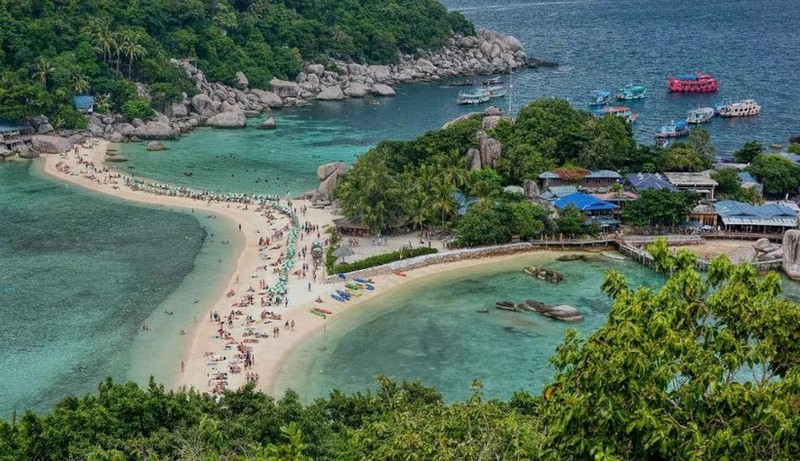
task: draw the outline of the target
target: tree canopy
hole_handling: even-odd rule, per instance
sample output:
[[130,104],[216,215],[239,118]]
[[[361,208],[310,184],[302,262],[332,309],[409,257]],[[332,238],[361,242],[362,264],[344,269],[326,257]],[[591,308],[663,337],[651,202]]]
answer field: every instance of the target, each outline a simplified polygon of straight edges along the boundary
[[267,88],[272,77],[289,78],[298,74],[302,61],[326,62],[332,58],[372,63],[389,63],[397,60],[398,52],[409,53],[440,46],[455,32],[474,35],[474,27],[459,13],[450,13],[436,0],[375,0],[367,2],[351,0],[146,0],[119,2],[101,0],[0,1],[0,22],[3,26],[0,43],[0,118],[14,120],[42,114],[52,117],[61,112],[75,122],[71,99],[72,94],[88,93],[111,96],[97,105],[100,110],[111,109],[121,111],[124,104],[138,96],[133,81],[159,86],[160,97],[153,103],[161,105],[178,100],[183,92],[191,94],[196,91],[183,71],[168,62],[170,58],[196,58],[198,66],[211,81],[233,82],[237,71],[244,71],[253,87]]
[[747,170],[763,184],[765,193],[776,195],[781,195],[796,192],[800,186],[800,166],[791,161],[779,155],[763,154],[757,155]]

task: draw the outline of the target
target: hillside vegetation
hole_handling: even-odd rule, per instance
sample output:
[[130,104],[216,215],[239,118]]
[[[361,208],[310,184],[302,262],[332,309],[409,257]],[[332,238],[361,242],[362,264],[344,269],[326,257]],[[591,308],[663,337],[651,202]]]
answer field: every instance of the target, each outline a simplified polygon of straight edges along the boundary
[[[327,397],[304,405],[292,391],[279,401],[253,390],[252,385],[214,399],[208,394],[169,392],[152,383],[144,390],[133,384],[100,383],[97,395],[66,399],[44,416],[27,413],[13,421],[0,422],[0,460],[135,460],[432,460],[704,460],[797,459],[800,455],[800,365],[800,306],[780,297],[780,276],[773,272],[761,278],[752,265],[733,265],[723,257],[713,261],[704,277],[694,270],[695,257],[685,249],[673,256],[664,239],[649,248],[658,269],[671,275],[661,290],[630,288],[620,272],[608,272],[601,290],[615,300],[606,325],[585,339],[570,329],[551,360],[556,374],[541,393],[518,392],[507,401],[485,400],[479,382],[472,382],[473,395],[464,402],[447,404],[438,391],[416,383],[397,384],[380,377],[374,390],[350,395],[334,392]],[[527,359],[523,356],[516,358],[524,368]]]
[[398,52],[407,53],[439,47],[452,33],[473,34],[475,29],[461,14],[449,12],[435,0],[227,0],[1,0],[0,6],[0,119],[17,120],[28,116],[47,115],[58,125],[69,127],[82,126],[83,120],[72,108],[72,95],[87,93],[99,96],[99,109],[121,111],[126,103],[131,111],[143,104],[132,81],[148,84],[155,108],[180,99],[180,92],[195,93],[194,88],[181,70],[167,61],[171,58],[194,58],[209,80],[231,83],[237,71],[244,71],[253,87],[267,88],[272,77],[291,78],[300,72],[303,61],[325,62],[332,58],[373,63],[388,63],[397,60]]

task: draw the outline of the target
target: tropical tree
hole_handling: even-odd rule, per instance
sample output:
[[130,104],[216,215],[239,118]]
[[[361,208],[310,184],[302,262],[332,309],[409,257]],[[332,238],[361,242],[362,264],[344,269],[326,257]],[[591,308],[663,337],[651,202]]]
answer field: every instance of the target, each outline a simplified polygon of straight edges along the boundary
[[104,22],[98,22],[89,27],[93,36],[93,44],[96,50],[102,53],[102,58],[104,62],[109,62],[112,54],[116,52],[118,45],[114,35],[110,29],[108,23]]
[[84,93],[89,90],[90,86],[89,82],[79,68],[72,68],[71,73],[72,89],[75,94],[80,94]]
[[132,65],[134,60],[137,60],[143,57],[147,54],[147,49],[142,44],[144,34],[139,31],[128,29],[123,31],[120,35],[119,53],[127,57],[128,59],[128,77],[132,78]]
[[558,232],[567,236],[574,236],[583,234],[586,227],[586,216],[582,213],[573,205],[569,205],[561,211],[560,215],[556,222],[556,227]]
[[763,184],[765,193],[776,195],[795,193],[800,186],[800,167],[790,160],[778,155],[761,154],[756,156],[752,163],[747,169]]
[[430,208],[430,216],[439,216],[439,224],[444,227],[448,224],[450,219],[456,214],[458,204],[455,199],[455,195],[456,189],[448,178],[441,178],[434,181],[432,191],[431,199],[428,203]]
[[45,57],[41,57],[36,61],[35,70],[35,76],[39,82],[42,87],[47,88],[48,86],[48,79],[56,70],[55,66],[52,60]]
[[648,287],[634,290],[616,270],[607,274],[602,289],[614,302],[606,325],[584,340],[571,329],[551,361],[556,368],[555,380],[545,389],[542,426],[548,428],[543,458],[622,460],[633,459],[786,459],[796,457],[799,449],[795,426],[800,420],[797,410],[800,348],[800,306],[780,296],[781,279],[774,271],[761,278],[751,264],[732,265],[724,256],[714,260],[703,277],[695,269],[696,257],[685,249],[672,256],[671,252],[651,251],[660,268],[671,275],[659,291]]
[[755,141],[750,141],[746,143],[745,142],[744,146],[733,153],[733,157],[737,162],[744,163],[748,164],[753,162],[756,158],[758,156],[764,152],[764,148],[759,142]]
[[697,204],[699,200],[699,195],[686,192],[677,193],[661,189],[663,190],[648,190],[642,191],[638,199],[627,204],[622,212],[622,220],[626,223],[638,227],[658,225],[674,226],[680,224]]

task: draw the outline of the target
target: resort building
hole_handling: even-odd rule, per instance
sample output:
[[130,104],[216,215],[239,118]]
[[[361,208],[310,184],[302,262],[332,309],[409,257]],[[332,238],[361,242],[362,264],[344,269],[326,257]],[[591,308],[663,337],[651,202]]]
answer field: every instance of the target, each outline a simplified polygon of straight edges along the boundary
[[669,182],[679,190],[693,192],[699,194],[704,200],[713,201],[715,189],[718,183],[705,173],[668,172],[663,174]]
[[89,113],[93,113],[94,105],[94,97],[87,95],[79,95],[74,97],[74,105],[76,110],[84,114]]
[[627,175],[625,178],[629,186],[635,191],[640,193],[646,190],[660,190],[665,189],[674,192],[678,191],[678,188],[673,185],[667,180],[665,176],[659,173],[633,173]]
[[617,218],[617,214],[619,210],[618,206],[600,199],[591,195],[580,193],[575,193],[556,200],[554,205],[557,209],[562,210],[572,205],[587,216],[587,225],[595,222],[599,223],[602,230],[605,231],[614,230],[619,226],[620,222]]
[[763,195],[763,185],[757,180],[749,173],[744,171],[739,171],[738,176],[740,181],[740,185],[742,188],[753,189],[757,191],[759,195]]
[[744,232],[773,233],[781,233],[789,229],[796,228],[798,223],[797,219],[798,215],[796,211],[786,206],[773,203],[756,206],[740,202],[726,200],[717,202],[714,206],[719,217],[719,224],[725,231]]
[[591,195],[601,200],[618,206],[620,210],[624,209],[624,208],[627,203],[638,199],[639,195],[633,192],[624,190],[622,191],[614,192],[596,193]]
[[578,178],[571,177],[564,177],[556,171],[548,171],[539,175],[541,186],[543,190],[553,187],[571,185],[580,189],[597,190],[606,189],[622,181],[623,177],[619,173],[609,170],[596,170]]

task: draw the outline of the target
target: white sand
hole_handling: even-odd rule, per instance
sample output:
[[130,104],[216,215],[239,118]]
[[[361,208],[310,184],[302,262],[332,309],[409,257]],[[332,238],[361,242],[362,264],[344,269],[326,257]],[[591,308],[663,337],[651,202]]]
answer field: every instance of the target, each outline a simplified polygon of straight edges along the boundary
[[[124,179],[116,178],[117,172],[96,172],[78,160],[92,163],[98,171],[105,171],[104,159],[109,143],[102,140],[92,140],[93,148],[79,147],[78,153],[44,156],[44,172],[56,178],[105,194],[127,200],[157,205],[198,210],[230,219],[240,226],[245,242],[235,268],[222,292],[209,305],[213,306],[196,325],[187,325],[186,331],[192,331],[191,346],[183,360],[185,368],[174,385],[178,387],[193,387],[211,392],[217,383],[209,380],[210,375],[227,372],[227,388],[237,388],[246,382],[245,372],[259,375],[258,388],[270,390],[289,353],[301,343],[323,327],[323,319],[308,312],[314,307],[321,307],[334,312],[327,321],[334,321],[354,306],[388,292],[393,288],[432,274],[452,269],[484,264],[489,261],[469,260],[417,269],[404,277],[393,275],[375,278],[375,291],[362,291],[363,295],[345,303],[333,300],[330,295],[337,289],[344,289],[344,283],[326,284],[313,282],[311,272],[304,278],[292,274],[288,283],[288,307],[276,306],[265,308],[282,316],[280,321],[261,321],[259,281],[263,279],[270,286],[277,281],[278,275],[269,264],[277,259],[286,246],[285,237],[280,243],[280,248],[259,252],[259,237],[271,237],[274,230],[288,228],[290,221],[288,217],[276,212],[267,213],[245,205],[217,203],[131,190],[124,185]],[[353,260],[393,250],[411,242],[414,247],[419,245],[419,239],[411,235],[389,238],[386,246],[372,246],[372,237],[361,238],[358,245],[352,247],[356,254],[347,260]],[[244,371],[242,358],[236,358],[236,346],[244,341],[246,330],[258,331],[269,336],[245,344],[251,348],[255,363],[253,367]],[[311,208],[307,202],[296,201],[292,204],[298,210],[305,204],[309,210],[299,219],[319,226],[323,230],[336,217],[328,211]],[[217,310],[223,318],[232,310],[241,310],[243,315],[236,315],[232,327],[225,327],[231,339],[219,339],[219,323],[210,321],[210,313]],[[293,272],[301,268],[304,262],[313,267],[310,251],[310,242],[317,237],[315,232],[298,240],[298,249],[309,246],[306,260],[297,255]],[[247,307],[232,307],[250,287],[255,289],[255,305]],[[230,365],[242,367],[242,373],[230,373]],[[519,255],[491,258],[492,263]],[[294,330],[284,327],[285,323],[294,320]],[[246,326],[247,315],[257,321]],[[281,330],[278,336],[272,335],[275,326]],[[236,292],[233,297],[225,296],[230,289]],[[316,278],[321,281],[325,274],[319,272]],[[210,356],[226,358],[212,361]],[[433,246],[441,246],[440,242],[433,242]],[[319,296],[323,303],[314,302]]]

